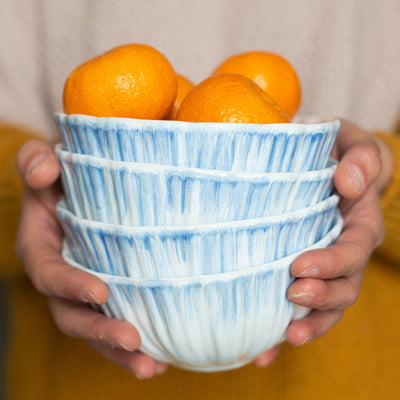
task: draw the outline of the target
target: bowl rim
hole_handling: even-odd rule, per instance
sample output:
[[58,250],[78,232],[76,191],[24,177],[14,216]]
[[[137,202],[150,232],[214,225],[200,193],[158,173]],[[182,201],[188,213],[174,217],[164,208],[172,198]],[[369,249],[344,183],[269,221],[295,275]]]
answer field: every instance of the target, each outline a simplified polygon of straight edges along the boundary
[[336,214],[334,224],[328,233],[319,241],[298,252],[292,254],[280,259],[264,264],[250,267],[242,270],[212,274],[192,276],[166,278],[150,279],[105,274],[91,270],[81,265],[72,259],[72,255],[68,254],[68,251],[65,245],[62,255],[65,261],[72,266],[96,276],[106,283],[114,284],[131,285],[143,287],[160,287],[158,286],[173,287],[197,284],[202,285],[213,284],[218,281],[222,281],[227,283],[234,280],[270,271],[277,271],[289,267],[293,260],[306,251],[325,248],[331,245],[336,240],[340,233],[343,225],[343,219],[339,210]]
[[287,223],[307,218],[327,211],[337,207],[341,196],[333,192],[331,196],[311,206],[292,211],[271,216],[247,219],[217,222],[204,224],[184,225],[165,225],[143,226],[132,226],[108,223],[78,217],[72,211],[68,210],[64,196],[57,204],[57,213],[61,218],[62,215],[74,223],[84,226],[90,229],[98,229],[107,234],[115,234],[136,235],[153,233],[163,235],[169,234],[174,235],[179,234],[183,235],[191,233],[208,233],[226,230],[234,228],[255,228],[264,226],[271,223],[282,224]]
[[313,134],[321,130],[331,129],[336,132],[340,127],[340,119],[334,117],[332,120],[312,123],[293,122],[285,123],[258,124],[250,123],[233,123],[211,122],[193,122],[170,120],[158,120],[114,117],[99,117],[82,114],[67,114],[64,112],[55,112],[54,117],[57,123],[64,121],[81,124],[84,122],[99,126],[103,126],[115,122],[119,123],[127,127],[152,125],[166,128],[170,127],[193,128],[197,130],[204,128],[206,135],[210,128],[228,129],[233,132],[239,132],[243,133],[268,135],[285,133],[289,135]]
[[254,183],[270,182],[275,180],[284,181],[293,181],[301,179],[315,180],[322,179],[333,175],[338,165],[338,161],[330,157],[326,167],[316,170],[293,172],[237,172],[225,170],[217,170],[189,167],[173,166],[162,164],[135,162],[113,160],[91,155],[70,152],[64,149],[63,143],[57,143],[55,146],[55,152],[58,159],[65,162],[70,162],[87,167],[100,168],[104,168],[121,171],[126,170],[132,173],[148,173],[160,175],[162,173],[166,175],[183,174],[188,178],[206,179],[208,178],[217,181],[233,181],[237,182],[237,180],[246,181],[250,180]]

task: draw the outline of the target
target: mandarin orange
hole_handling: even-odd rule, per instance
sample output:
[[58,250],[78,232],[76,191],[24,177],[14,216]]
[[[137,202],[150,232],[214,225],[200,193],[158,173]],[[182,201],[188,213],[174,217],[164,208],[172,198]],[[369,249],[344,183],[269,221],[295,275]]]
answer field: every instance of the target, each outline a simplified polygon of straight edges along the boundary
[[185,97],[178,111],[176,119],[181,121],[198,122],[252,123],[278,123],[291,122],[285,111],[265,92],[251,80],[243,76],[235,74],[220,74],[208,78],[196,85]]
[[251,51],[231,56],[227,59],[215,69],[214,74],[225,73],[233,73],[243,75],[254,81],[265,91],[272,96],[279,105],[287,112],[290,117],[293,117],[299,108],[301,101],[301,88],[299,79],[295,70],[288,60],[278,54],[262,51]]
[[118,117],[148,119],[164,119],[169,112],[175,99],[177,87],[175,72],[166,57],[157,50],[150,46],[142,44],[127,44],[115,48],[82,64],[71,73],[65,84],[63,96],[64,111],[69,114],[83,114],[101,117]]

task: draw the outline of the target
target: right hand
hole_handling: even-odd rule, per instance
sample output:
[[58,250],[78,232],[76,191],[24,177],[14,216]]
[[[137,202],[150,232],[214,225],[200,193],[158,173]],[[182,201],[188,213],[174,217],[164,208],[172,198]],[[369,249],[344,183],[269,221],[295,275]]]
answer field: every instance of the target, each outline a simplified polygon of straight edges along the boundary
[[27,273],[36,289],[48,297],[51,311],[55,321],[60,330],[69,335],[85,339],[91,346],[113,362],[134,373],[137,377],[145,379],[166,372],[167,365],[153,359],[139,351],[140,337],[135,327],[127,322],[109,318],[93,310],[87,303],[103,304],[107,301],[109,293],[106,285],[98,278],[88,273],[76,269],[66,264],[61,256],[63,235],[56,213],[56,206],[62,192],[59,180],[60,168],[51,146],[35,139],[24,144],[20,149],[16,158],[17,167],[25,186],[22,213],[16,245],[17,254],[24,264]]

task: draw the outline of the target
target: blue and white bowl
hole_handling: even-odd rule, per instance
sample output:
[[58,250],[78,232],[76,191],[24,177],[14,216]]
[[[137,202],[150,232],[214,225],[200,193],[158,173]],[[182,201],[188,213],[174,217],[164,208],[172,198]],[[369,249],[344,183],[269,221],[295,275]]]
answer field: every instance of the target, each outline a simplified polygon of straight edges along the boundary
[[64,151],[61,144],[56,147],[56,153],[61,165],[61,176],[69,208],[79,217],[107,223],[134,226],[151,226],[203,224],[262,217],[279,214],[313,205],[326,198],[331,194],[336,163],[333,159],[328,166],[322,170],[297,173],[274,173],[264,174],[228,172],[150,164],[133,163],[109,160]]
[[151,279],[192,276],[204,274],[213,274],[239,270],[273,261],[299,251],[320,240],[330,229],[338,217],[338,196],[333,195],[326,200],[311,207],[277,216],[263,218],[195,226],[133,227],[106,224],[82,219],[69,212],[62,201],[57,209],[65,234],[65,242],[76,261],[85,265],[96,271],[117,275]]
[[67,115],[58,113],[55,118],[65,149],[71,152],[86,154],[119,161],[162,164],[174,166],[242,172],[293,172],[317,170],[326,167],[340,123],[339,121],[310,124],[289,123],[285,124],[249,124],[195,123],[176,121],[143,120],[115,118],[101,118],[82,115]]
[[[294,254],[285,258],[263,265],[241,271],[212,275],[204,275],[196,277],[155,280],[147,280],[113,276],[86,270],[102,279],[108,286],[110,293],[109,300],[102,308],[106,315],[112,317],[128,321],[136,327],[141,337],[141,350],[155,359],[166,362],[185,369],[200,371],[217,371],[237,368],[253,360],[258,354],[271,348],[285,339],[285,333],[291,320],[303,317],[308,313],[307,309],[296,305],[287,300],[286,292],[294,277],[290,274],[290,265],[298,254]],[[338,236],[342,226],[342,219],[338,215],[335,225],[323,239],[306,250],[328,247]],[[67,262],[80,269],[85,268],[75,262],[67,251],[63,254]]]

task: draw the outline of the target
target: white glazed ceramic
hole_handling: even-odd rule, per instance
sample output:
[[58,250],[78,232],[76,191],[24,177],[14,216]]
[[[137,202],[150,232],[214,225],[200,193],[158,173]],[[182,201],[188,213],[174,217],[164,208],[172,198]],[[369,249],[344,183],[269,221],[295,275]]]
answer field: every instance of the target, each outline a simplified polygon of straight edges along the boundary
[[66,243],[77,262],[84,264],[97,271],[117,275],[151,279],[190,276],[205,274],[212,274],[238,270],[270,262],[301,250],[320,240],[331,228],[339,212],[337,208],[338,196],[333,195],[326,200],[308,208],[271,217],[195,226],[133,227],[106,224],[78,218],[66,209],[65,203],[61,202],[57,209],[65,233]]
[[74,115],[56,114],[56,121],[61,137],[66,149],[73,152],[121,161],[162,164],[176,166],[244,172],[294,172],[320,169],[326,166],[340,123],[336,121],[311,124],[250,124],[194,123],[175,121],[164,121],[110,118],[101,118],[82,115]]
[[114,161],[63,151],[60,143],[56,148],[56,153],[60,161],[62,180],[69,208],[79,217],[107,223],[135,226],[172,225],[184,225],[201,224],[260,217],[279,214],[313,205],[329,196],[332,189],[336,162],[332,160],[327,168],[321,170],[298,173],[273,173],[265,174],[239,173],[157,165]]
[[[250,362],[260,353],[271,348],[285,339],[285,332],[291,320],[304,317],[309,310],[289,302],[286,297],[286,292],[293,279],[290,273],[290,264],[298,253],[271,263],[241,271],[214,275],[205,275],[197,277],[154,280],[145,280],[114,276],[87,271],[99,277],[108,285],[110,292],[109,300],[102,308],[106,315],[131,322],[138,330],[141,337],[141,350],[156,359],[182,368],[199,371],[217,371],[235,368]],[[336,223],[332,229],[323,239],[306,250],[327,247],[335,240],[341,231],[342,219],[338,214]],[[85,269],[75,262],[69,254],[64,252],[66,261],[77,268]]]

